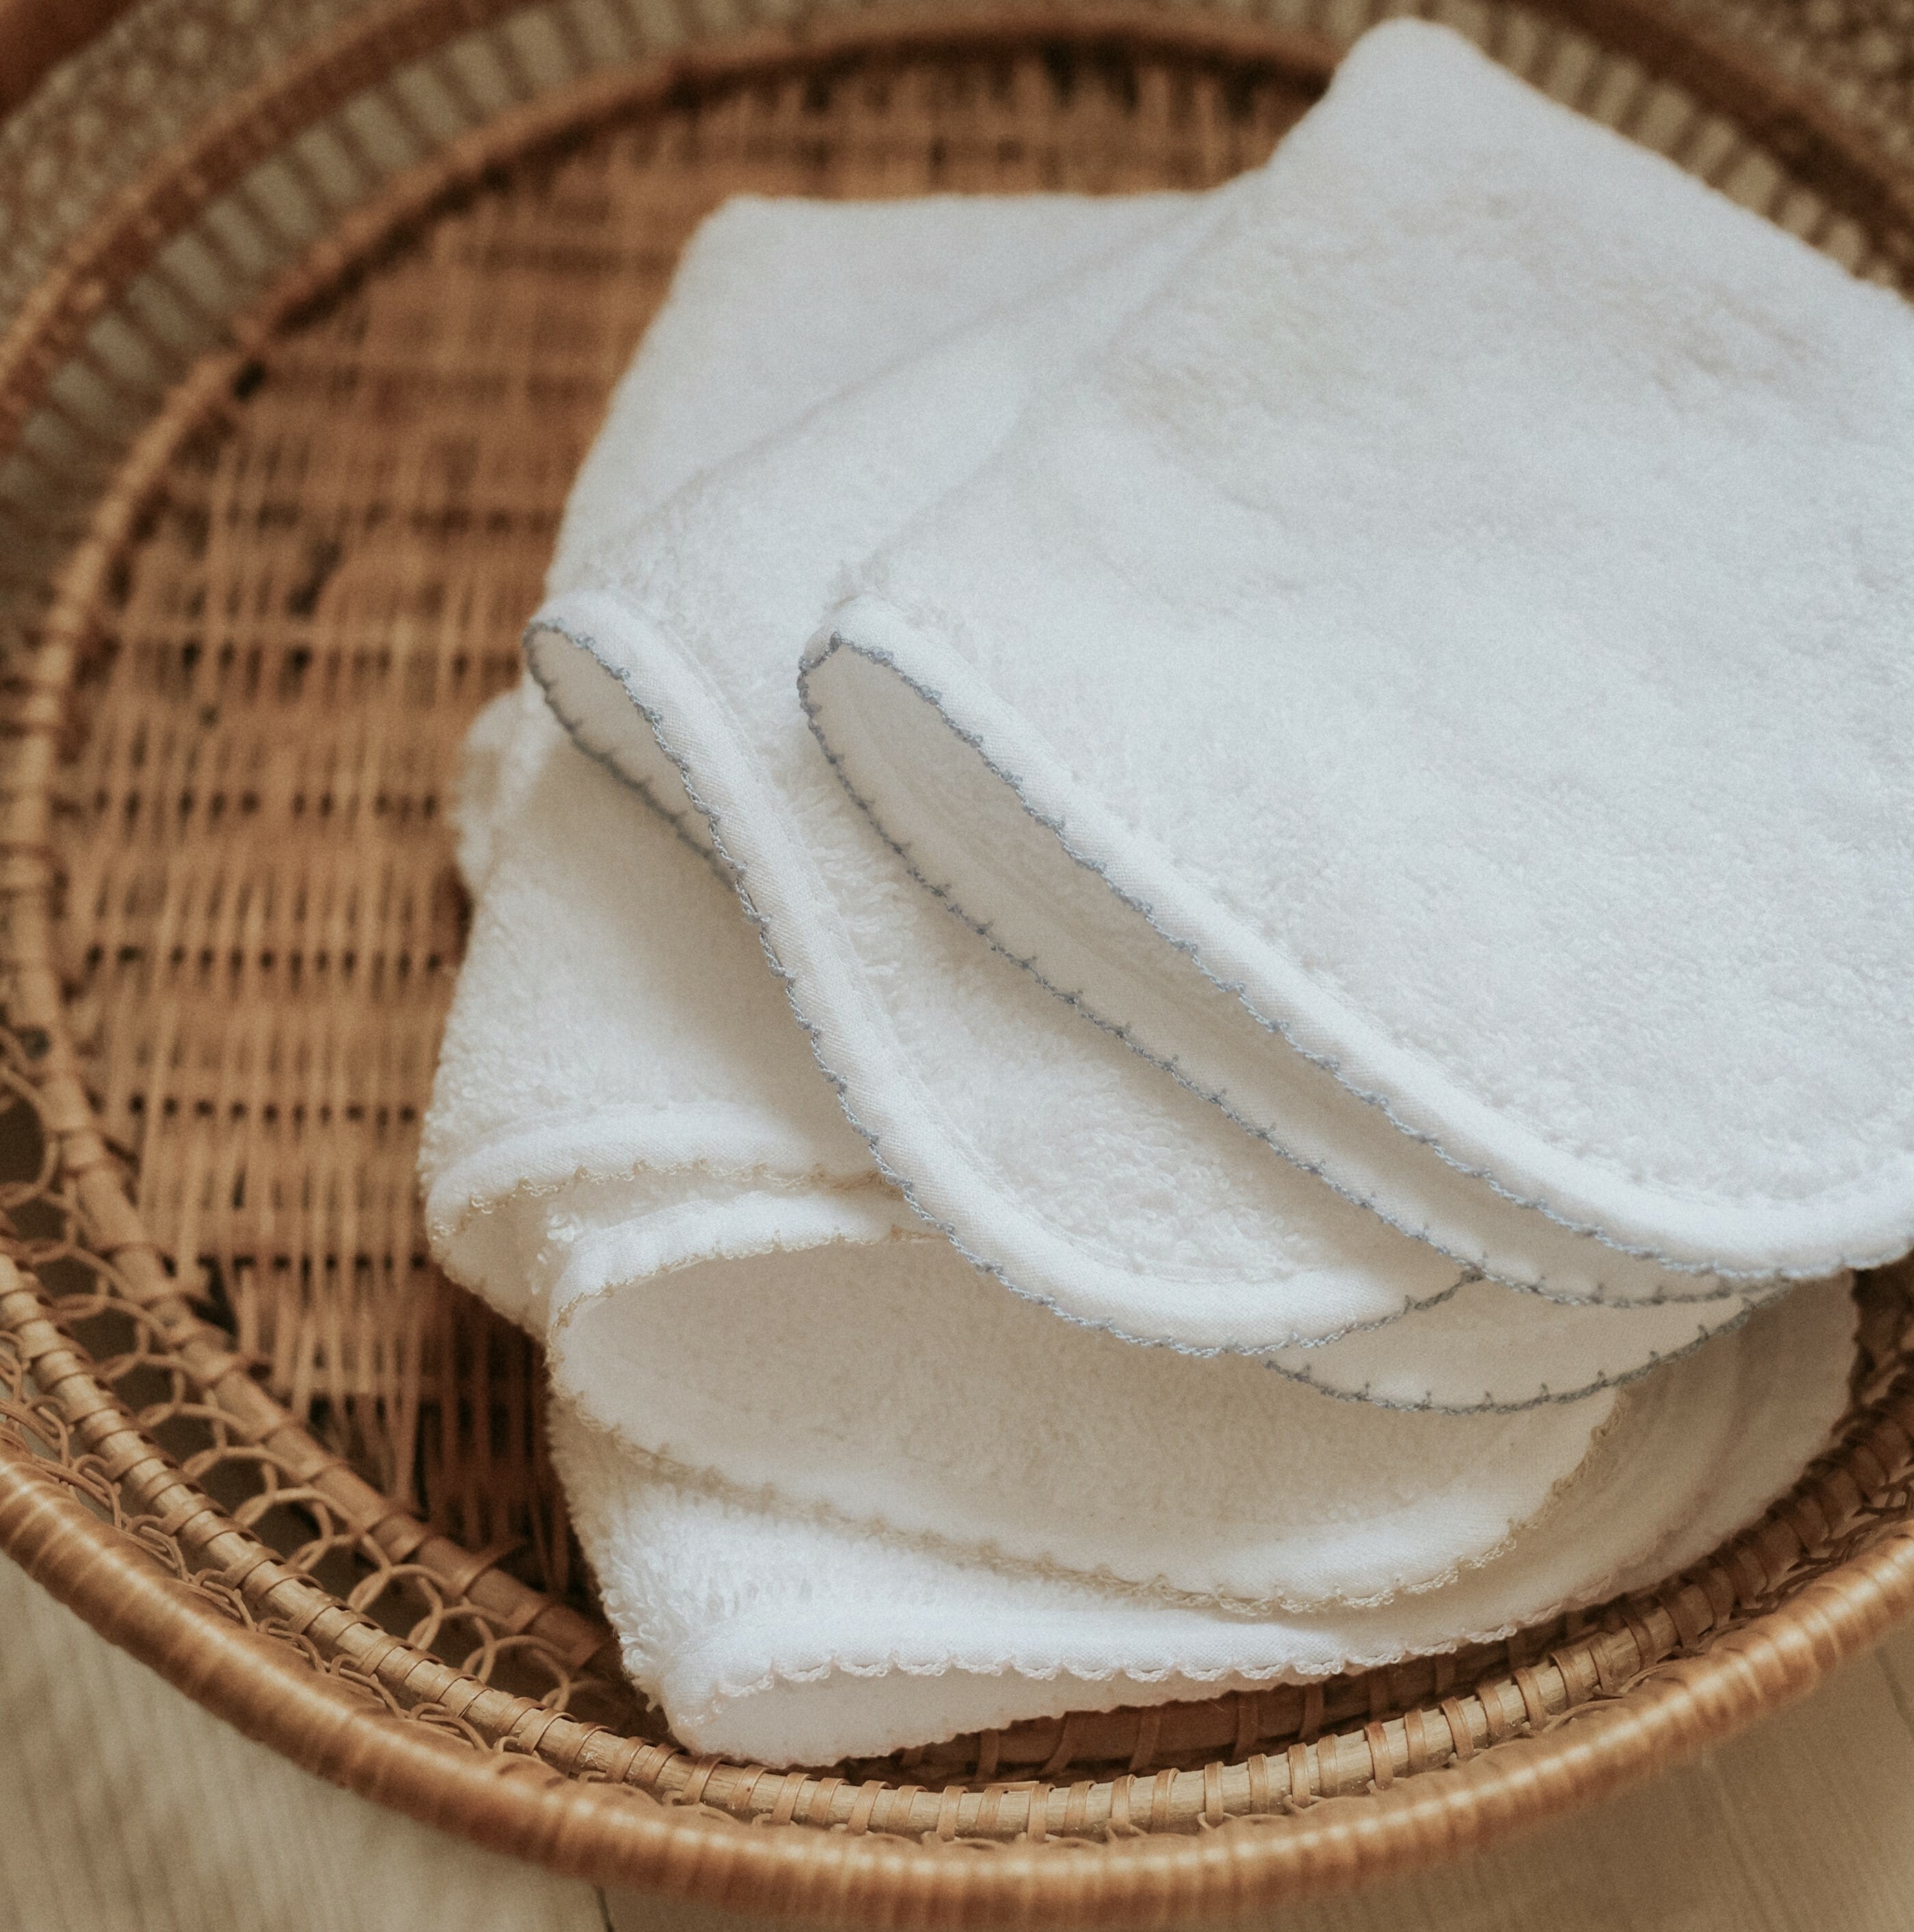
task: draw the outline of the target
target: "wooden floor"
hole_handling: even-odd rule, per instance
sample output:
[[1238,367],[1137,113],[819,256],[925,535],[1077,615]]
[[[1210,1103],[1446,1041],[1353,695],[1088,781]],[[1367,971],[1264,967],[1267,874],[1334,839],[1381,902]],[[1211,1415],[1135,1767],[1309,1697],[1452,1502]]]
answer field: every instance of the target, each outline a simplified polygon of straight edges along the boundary
[[[125,1655],[107,1647],[0,1558],[0,1932],[769,1932],[773,1923],[633,1897],[611,1899],[447,1839],[313,1780],[220,1724]],[[1914,1628],[1839,1675],[1813,1699],[1662,1782],[1460,1867],[1347,1899],[1298,1907],[1251,1922],[1285,1932],[1908,1932],[1914,1925]]]

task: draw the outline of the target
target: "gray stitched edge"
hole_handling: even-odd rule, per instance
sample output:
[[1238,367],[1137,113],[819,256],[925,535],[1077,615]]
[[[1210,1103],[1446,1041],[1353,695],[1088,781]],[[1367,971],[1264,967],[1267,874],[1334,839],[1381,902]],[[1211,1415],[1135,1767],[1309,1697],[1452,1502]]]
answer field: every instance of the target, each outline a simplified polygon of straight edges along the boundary
[[[528,622],[522,640],[524,663],[558,720],[584,752],[621,780],[727,876],[819,1068],[836,1096],[848,1121],[867,1144],[880,1174],[900,1191],[914,1212],[948,1241],[968,1262],[1012,1293],[1068,1322],[1135,1346],[1164,1347],[1199,1359],[1230,1354],[1260,1360],[1266,1369],[1328,1396],[1391,1410],[1440,1414],[1516,1414],[1546,1404],[1574,1402],[1625,1384],[1693,1352],[1714,1337],[1732,1334],[1757,1310],[1755,1304],[1717,1329],[1699,1328],[1696,1339],[1679,1349],[1653,1355],[1639,1366],[1615,1376],[1602,1375],[1573,1391],[1543,1391],[1520,1401],[1498,1402],[1489,1396],[1471,1406],[1378,1398],[1363,1390],[1329,1388],[1306,1369],[1294,1369],[1272,1359],[1273,1347],[1314,1348],[1379,1328],[1399,1317],[1351,1326],[1330,1336],[1258,1348],[1227,1343],[1207,1348],[1129,1332],[1115,1324],[1064,1310],[1053,1298],[1011,1280],[1002,1268],[974,1252],[950,1226],[928,1211],[919,1201],[913,1184],[891,1166],[876,1137],[853,1110],[846,1080],[823,1058],[821,1030],[798,1003],[795,975],[783,966],[776,952],[768,921],[750,896],[744,867],[725,847],[718,818],[697,790],[688,764],[669,742],[660,712],[636,696],[626,673],[609,661],[595,640],[547,616]],[[687,796],[709,826],[712,844],[709,852],[682,829],[679,815],[660,807],[648,784],[624,772],[611,752],[589,742],[584,721],[569,716],[558,702],[554,683],[542,666],[534,638],[541,632],[564,638],[618,685],[651,731],[661,752],[677,768]],[[1481,1274],[1471,1269],[1438,1294],[1405,1307],[1404,1316],[1439,1306]]]
[[548,707],[580,752],[639,798],[639,801],[669,826],[677,838],[694,853],[727,888],[735,884],[714,847],[700,842],[687,827],[689,814],[666,805],[648,780],[627,772],[609,752],[589,744],[582,735],[582,726],[567,717],[558,704],[553,688],[538,669],[529,641],[533,628],[552,629],[589,652],[609,674],[617,676],[590,647],[557,627],[536,620],[525,628],[521,651],[527,670],[545,698]]
[[[583,750],[649,802],[654,796],[643,780],[627,776],[612,752],[588,741],[587,723],[566,712],[540,662],[533,638],[540,632],[563,638],[619,686],[652,732],[661,752],[678,770],[687,796],[709,826],[714,851],[736,894],[816,1059],[850,1124],[869,1147],[880,1173],[902,1192],[915,1213],[950,1241],[971,1264],[1017,1294],[1052,1310],[1061,1318],[1141,1346],[1161,1346],[1201,1358],[1226,1353],[1260,1358],[1275,1348],[1319,1346],[1387,1325],[1399,1316],[1352,1324],[1329,1335],[1255,1347],[1224,1343],[1209,1348],[1128,1332],[1116,1326],[1062,1309],[1051,1298],[1011,1282],[999,1265],[972,1252],[954,1230],[920,1203],[913,1184],[892,1167],[876,1135],[854,1112],[845,1078],[822,1058],[822,1029],[798,1004],[795,974],[784,966],[775,949],[768,921],[750,897],[745,866],[724,844],[719,814],[702,798],[688,764],[672,746],[661,712],[635,694],[627,673],[609,660],[593,639],[549,616],[538,616],[527,626],[524,650],[527,668],[558,719]],[[1471,1269],[1442,1290],[1421,1301],[1407,1301],[1403,1314],[1440,1304],[1480,1274]]]
[[[1194,944],[1170,933],[1157,921],[1152,907],[1125,890],[1104,866],[1071,844],[1060,821],[1032,806],[1020,779],[986,750],[981,736],[957,722],[936,691],[907,671],[883,648],[864,644],[834,628],[824,643],[809,649],[799,662],[798,694],[813,731],[843,784],[891,848],[910,863],[882,823],[873,804],[855,790],[828,742],[808,689],[811,675],[840,649],[847,650],[889,672],[933,710],[944,724],[1013,794],[1024,814],[1051,833],[1072,861],[1100,878],[1119,900],[1137,914],[1166,944],[1188,958],[1218,990],[1234,997],[1258,1025],[1330,1075],[1352,1097],[1378,1108],[1398,1131],[1429,1149],[1453,1169],[1478,1181],[1516,1208],[1534,1212],[1570,1234],[1589,1238],[1612,1251],[1682,1274],[1711,1276],[1726,1285],[1708,1294],[1684,1296],[1661,1294],[1630,1306],[1714,1300],[1768,1285],[1822,1279],[1836,1272],[1882,1265],[1900,1256],[1897,1249],[1868,1261],[1842,1258],[1832,1268],[1770,1271],[1734,1270],[1679,1260],[1651,1246],[1623,1244],[1591,1225],[1576,1222],[1541,1202],[1518,1195],[1489,1174],[1450,1154],[1433,1136],[1403,1123],[1386,1096],[1355,1086],[1345,1078],[1336,1060],[1300,1045],[1283,1022],[1266,1016],[1249,1004],[1242,983],[1221,980],[1210,970]],[[1124,1026],[1107,1021],[1042,976],[1034,964],[1004,952],[1055,994],[1220,1110],[1245,1131],[1393,1227],[1465,1264],[1475,1265],[1423,1233],[1402,1226],[1369,1199],[1350,1192],[1315,1166],[1299,1158],[1234,1112],[1221,1096],[1192,1083],[1173,1064],[1137,1044]],[[987,940],[987,924],[977,922],[944,890],[930,885],[919,881]],[[1504,1286],[1548,1295],[1543,1284],[1517,1281],[1484,1270]],[[1581,1306],[1606,1300],[1600,1290],[1593,1297],[1547,1297]]]

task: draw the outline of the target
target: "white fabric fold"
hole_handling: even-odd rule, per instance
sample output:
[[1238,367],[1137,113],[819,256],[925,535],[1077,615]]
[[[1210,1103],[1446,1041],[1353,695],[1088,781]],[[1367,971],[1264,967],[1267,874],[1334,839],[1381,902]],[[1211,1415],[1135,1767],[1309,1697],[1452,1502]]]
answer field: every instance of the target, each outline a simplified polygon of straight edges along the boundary
[[[1426,1591],[1493,1557],[1574,1474],[1619,1399],[1614,1390],[1463,1415],[1393,1410],[1308,1388],[1257,1360],[1136,1347],[1006,1293],[923,1225],[867,1163],[810,1063],[732,894],[669,826],[537,716],[521,720],[497,796],[475,925],[446,1036],[431,1120],[428,1224],[442,1264],[545,1338],[556,1390],[597,1426],[672,1465],[874,1532],[1171,1595],[1294,1610]],[[1498,1334],[1464,1336],[1456,1370],[1494,1361]],[[1639,1322],[1609,1311],[1564,1311],[1491,1290],[1559,1318]],[[1449,1310],[1422,1316],[1441,1355]]]
[[1695,1562],[1760,1514],[1821,1448],[1843,1406],[1854,1328],[1841,1284],[1819,1284],[1759,1313],[1737,1334],[1642,1384],[1600,1440],[1587,1472],[1500,1556],[1447,1588],[1375,1607],[1241,1619],[1212,1609],[1151,1601],[1113,1587],[956,1558],[934,1546],[878,1539],[835,1520],[710,1485],[663,1466],[564,1412],[554,1418],[554,1452],[632,1677],[659,1699],[688,1748],[774,1763],[828,1763],[1063,1712],[1156,1702],[1279,1682],[1300,1682],[1498,1637],[1591,1598],[1650,1586]]
[[[954,1549],[1245,1606],[1372,1599],[1434,1587],[1495,1554],[1580,1463],[1615,1395],[1465,1418],[1387,1412],[1294,1386],[1246,1360],[1214,1365],[1164,1350],[1140,1351],[1004,1294],[909,1214],[859,1149],[804,1053],[735,900],[678,830],[572,747],[536,706],[507,698],[476,731],[459,818],[477,912],[443,1047],[423,1156],[429,1228],[447,1269],[547,1336],[557,1387],[596,1423],[670,1462],[888,1534],[936,1538]],[[651,457],[621,475],[626,491],[655,493],[696,444],[721,455],[775,408],[767,389],[740,410],[720,356],[671,380],[683,434],[660,432],[661,384],[699,317],[720,306],[744,358],[753,334],[726,272],[757,255],[777,213],[762,206],[732,211],[703,236],[612,411]],[[1120,218],[1067,202],[1014,205],[993,259],[1028,276]],[[866,318],[811,365],[842,365],[860,338],[870,361],[908,327],[894,304],[860,303],[858,250],[820,254],[813,272]],[[842,218],[861,239],[888,226],[891,244],[863,257],[864,279],[897,274],[905,248],[948,249],[946,209],[920,206]],[[1098,1511],[1059,1498],[1041,1472],[1079,1462],[1134,1469]],[[1189,1496],[1181,1445],[1197,1413],[1226,1476]],[[781,334],[774,277],[756,297],[756,348]],[[809,209],[795,223],[815,250],[826,212]],[[1162,214],[1147,202],[1119,218],[1137,232]],[[589,494],[573,510],[562,551],[596,508]]]
[[[1034,1714],[1330,1672],[1498,1633],[1693,1556],[1759,1510],[1819,1445],[1840,1407],[1852,1330],[1836,1283],[1747,1320],[1753,1299],[1675,1276],[1621,1262],[1619,1306],[1569,1306],[1475,1278],[1286,1160],[1074,1013],[927,898],[837,785],[798,710],[791,666],[833,591],[831,579],[1004,440],[1022,400],[1110,328],[1219,218],[1230,195],[1191,202],[948,202],[892,208],[735,203],[700,232],[567,509],[549,611],[528,646],[579,746],[529,692],[500,701],[474,734],[460,820],[461,858],[477,903],[421,1158],[433,1247],[449,1270],[551,1342],[561,1473],[629,1667],[688,1743],[784,1762],[828,1760]],[[888,1070],[882,1134],[846,1065]],[[1658,1358],[1689,1359],[1614,1393]],[[1128,1348],[1110,1329],[1176,1346]]]
[[[474,754],[496,760],[488,784],[469,780],[460,822],[493,849],[442,1054],[437,1098],[428,1122],[427,1216],[435,1249],[451,1271],[542,1332],[561,1273],[576,1300],[708,1262],[822,1244],[936,1238],[885,1180],[818,1073],[730,889],[658,814],[572,745],[542,707],[513,696],[483,722]],[[1381,1327],[1268,1355],[1272,1369],[1329,1390],[1405,1407],[1512,1408],[1613,1387],[1743,1316],[1739,1300],[1633,1309],[1567,1307],[1479,1281]],[[570,1246],[553,1246],[556,1194],[575,1181],[643,1188],[615,1247],[572,1228]],[[500,758],[487,742],[509,731],[511,748]]]
[[1273,165],[1115,338],[1038,394],[990,460],[866,564],[807,663],[807,694],[843,778],[930,886],[1047,983],[1248,1126],[1408,1229],[1493,1274],[1583,1292],[1544,1250],[1550,1223],[1681,1269],[1760,1280],[1891,1259],[1914,1240],[1914,902],[1903,889],[1913,840],[1914,321],[1904,305],[1649,154],[1531,92],[1447,31],[1405,21],[1367,36]]
[[1519,1234],[1496,1250],[1443,1239],[1426,1216],[1390,1216],[1384,1193],[1327,1184],[1305,1154],[1287,1160],[1135,1050],[1131,1039],[1060,1007],[1023,959],[986,946],[913,880],[910,867],[845,796],[791,701],[792,638],[809,634],[834,576],[975,471],[1010,432],[1019,411],[1176,274],[1215,225],[1248,220],[1272,194],[1288,148],[1269,165],[1110,254],[819,407],[783,433],[697,479],[654,514],[600,522],[597,548],[570,553],[527,638],[527,660],[577,740],[642,790],[731,872],[819,1061],[885,1172],[931,1225],[1008,1286],[1123,1335],[1200,1348],[1318,1344],[1433,1303],[1477,1271],[1572,1302],[1724,1299],[1717,1322],[1744,1312],[1732,1282],[1660,1267],[1516,1209]]

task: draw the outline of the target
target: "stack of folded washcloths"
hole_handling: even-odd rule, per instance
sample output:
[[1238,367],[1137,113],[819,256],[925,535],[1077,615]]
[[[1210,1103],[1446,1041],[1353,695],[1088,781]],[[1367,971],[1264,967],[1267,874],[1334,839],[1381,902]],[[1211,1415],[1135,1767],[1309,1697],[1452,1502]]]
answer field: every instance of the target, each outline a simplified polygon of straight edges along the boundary
[[1444,29],[1405,22],[1372,33],[1266,167],[1203,196],[729,204],[699,232],[575,488],[521,688],[474,729],[459,822],[475,916],[426,1135],[428,1221],[446,1268],[548,1342],[558,1465],[629,1669],[688,1746],[775,1762],[835,1761],[1044,1715],[1312,1679],[1491,1638],[1695,1563],[1780,1495],[1838,1426],[1854,1352],[1851,1270],[1914,1242],[1914,324],[1901,303],[1627,142],[1534,94]]

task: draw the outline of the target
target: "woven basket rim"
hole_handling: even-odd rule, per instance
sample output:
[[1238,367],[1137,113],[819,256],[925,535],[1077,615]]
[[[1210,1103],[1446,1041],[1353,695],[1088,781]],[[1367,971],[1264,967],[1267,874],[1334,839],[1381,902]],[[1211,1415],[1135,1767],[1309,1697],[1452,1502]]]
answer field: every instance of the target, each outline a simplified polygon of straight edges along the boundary
[[425,1823],[567,1875],[824,1922],[1169,1925],[1408,1870],[1486,1849],[1510,1834],[1595,1802],[1694,1756],[1807,1694],[1914,1613],[1914,1526],[1908,1526],[1705,1654],[1672,1666],[1613,1704],[1593,1706],[1567,1730],[1510,1740],[1477,1757],[1378,1791],[1320,1799],[1272,1833],[1224,1827],[1197,1834],[1143,1834],[1069,1857],[1020,1844],[949,1859],[895,1838],[801,1829],[743,1830],[696,1811],[632,1807],[615,1789],[569,1779],[530,1758],[497,1760],[440,1738],[422,1725],[371,1714],[318,1671],[285,1666],[278,1646],[231,1625],[150,1559],[129,1559],[56,1479],[0,1449],[0,1548],[91,1626],[239,1730],[319,1776]]
[[[798,1914],[873,1919],[1170,1920],[1236,1909],[1453,1856],[1614,1790],[1722,1738],[1813,1686],[1914,1610],[1914,1526],[1902,1525],[1697,1654],[1678,1658],[1612,1702],[1588,1704],[1572,1724],[1362,1794],[1320,1798],[1294,1814],[1189,1833],[1140,1832],[1070,1856],[1029,1842],[967,1856],[882,1832],[759,1828],[564,1772],[537,1754],[552,1724],[512,1727],[521,1748],[503,1757],[397,1717],[381,1717],[292,1645],[235,1624],[85,1502],[59,1472],[0,1436],[0,1547],[89,1623],[227,1720],[318,1774],[422,1820],[566,1872]],[[41,1028],[68,1172],[92,1184],[98,1211],[118,1221],[116,1255],[150,1254],[153,1306],[171,1292],[131,1206],[107,1207],[118,1173],[78,1078],[52,956],[53,843],[48,812],[53,745],[87,633],[94,592],[165,452],[278,326],[447,199],[584,124],[721,81],[879,52],[956,51],[1054,40],[1307,68],[1324,58],[1322,42],[1245,21],[1122,4],[896,10],[819,20],[690,46],[575,84],[506,114],[399,176],[323,238],[233,327],[232,347],[203,356],[122,466],[110,497],[71,558],[16,712],[0,794],[0,970],[12,986],[9,1021]],[[344,24],[294,69],[263,83],[179,146],[86,232],[0,346],[0,452],[21,430],[35,395],[101,300],[101,279],[156,214],[236,178],[266,125],[344,100],[367,75],[445,30],[506,15],[509,0],[404,0]],[[1631,34],[1704,98],[1765,108],[1756,132],[1780,152],[1821,166],[1845,212],[1914,227],[1914,195],[1815,98],[1777,85],[1741,58],[1675,29],[1641,0],[1546,0],[1531,9],[1590,32]],[[216,1354],[222,1343],[180,1303],[167,1316]]]

